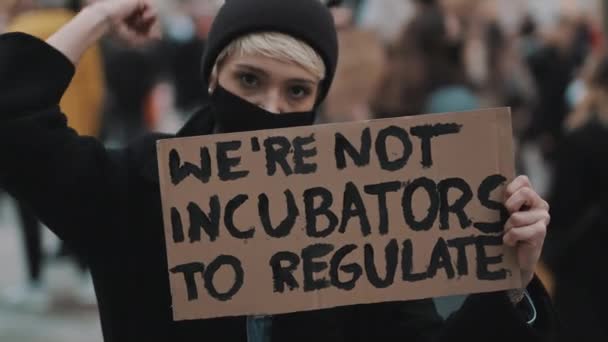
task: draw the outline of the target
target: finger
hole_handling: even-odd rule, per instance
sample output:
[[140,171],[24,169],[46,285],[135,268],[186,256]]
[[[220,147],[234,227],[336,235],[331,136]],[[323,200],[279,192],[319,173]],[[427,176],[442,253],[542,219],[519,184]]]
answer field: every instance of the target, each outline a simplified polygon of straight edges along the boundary
[[157,22],[157,18],[156,15],[145,18],[145,17],[141,19],[140,26],[143,31],[142,32],[148,33],[152,27]]
[[155,21],[153,18],[152,20],[146,21],[137,21],[133,26],[133,30],[139,34],[145,36],[147,36],[152,26],[154,25]]
[[157,21],[158,16],[156,11],[152,7],[148,7],[148,8],[144,10],[135,17],[130,23],[130,24],[134,30],[141,34],[147,35],[152,27]]
[[151,7],[146,1],[140,0],[134,4],[134,6],[128,15],[124,18],[124,22],[128,25],[130,26],[134,26],[139,19],[140,21],[140,19],[144,13],[152,9],[151,8]]
[[547,225],[550,220],[550,216],[547,210],[541,209],[536,209],[528,211],[522,211],[516,212],[511,215],[507,221],[505,225],[505,233],[509,231],[510,229],[528,226],[540,221]]
[[532,186],[530,179],[527,176],[523,175],[519,176],[508,185],[505,191],[505,195],[507,199],[508,198],[510,197],[521,188],[527,187],[531,188]]
[[135,21],[142,22],[146,22],[151,20],[152,19],[156,20],[156,19],[158,15],[157,11],[152,7],[145,7],[137,12],[137,14],[135,18]]
[[507,246],[515,247],[519,243],[525,243],[534,246],[542,245],[544,241],[546,234],[546,225],[541,222],[536,222],[535,224],[524,227],[511,229],[503,236],[503,241]]
[[139,20],[140,22],[145,23],[151,23],[155,22],[157,17],[156,12],[152,11],[151,12],[143,14]]
[[130,28],[136,25],[137,20],[138,16],[139,15],[137,11],[135,11],[123,20],[124,24],[128,27],[130,27]]
[[140,14],[152,7],[149,1],[147,0],[134,0],[136,1],[135,12]]
[[521,210],[522,208],[527,207],[531,209],[541,209],[548,210],[549,206],[547,202],[542,199],[532,188],[528,187],[522,187],[506,200],[505,205],[510,214]]

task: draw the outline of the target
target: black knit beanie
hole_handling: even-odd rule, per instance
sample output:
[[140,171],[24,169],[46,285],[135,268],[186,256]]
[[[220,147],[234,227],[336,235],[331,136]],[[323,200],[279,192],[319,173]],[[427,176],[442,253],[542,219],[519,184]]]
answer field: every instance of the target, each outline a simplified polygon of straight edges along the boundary
[[317,103],[321,102],[327,95],[334,76],[338,57],[338,50],[337,35],[332,15],[328,8],[319,0],[227,0],[215,18],[208,38],[202,64],[202,76],[205,83],[209,85],[209,79],[218,56],[231,42],[242,36],[258,32],[280,32],[301,40],[311,46],[323,59],[326,69],[326,74],[321,86]]

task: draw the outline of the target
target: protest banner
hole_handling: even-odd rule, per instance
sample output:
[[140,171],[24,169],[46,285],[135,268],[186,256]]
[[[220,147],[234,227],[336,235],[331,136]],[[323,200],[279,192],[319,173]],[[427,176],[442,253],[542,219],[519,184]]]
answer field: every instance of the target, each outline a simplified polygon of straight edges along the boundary
[[408,300],[458,294],[485,292],[521,287],[520,275],[513,250],[503,245],[501,234],[508,214],[502,204],[505,186],[514,176],[510,110],[502,108],[468,112],[431,115],[273,130],[170,139],[158,142],[158,158],[169,273],[174,320],[203,319],[230,316],[288,313],[357,304]]

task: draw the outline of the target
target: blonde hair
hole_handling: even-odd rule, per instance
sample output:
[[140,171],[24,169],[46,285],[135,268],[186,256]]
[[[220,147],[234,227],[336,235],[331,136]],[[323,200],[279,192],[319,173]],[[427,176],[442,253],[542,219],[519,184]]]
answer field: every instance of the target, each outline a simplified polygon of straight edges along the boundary
[[276,32],[261,32],[243,36],[231,42],[218,56],[213,69],[212,74],[217,76],[217,69],[228,57],[236,55],[240,56],[256,54],[275,59],[292,62],[297,64],[316,76],[321,80],[325,78],[326,68],[321,56],[311,47],[302,41],[288,35]]

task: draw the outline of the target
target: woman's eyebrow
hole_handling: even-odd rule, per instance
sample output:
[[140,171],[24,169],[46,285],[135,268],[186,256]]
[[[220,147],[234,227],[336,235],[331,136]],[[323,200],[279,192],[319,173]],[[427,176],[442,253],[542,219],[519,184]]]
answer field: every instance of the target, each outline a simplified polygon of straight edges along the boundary
[[[264,77],[269,77],[269,73],[267,72],[263,69],[249,64],[243,63],[238,63],[237,62],[236,67],[242,69],[255,73]],[[295,83],[306,84],[312,86],[316,85],[317,82],[313,80],[302,78],[291,78],[287,81]]]
[[268,73],[263,69],[247,64],[236,64],[237,67],[252,72],[263,75],[264,76],[268,76]]
[[289,79],[289,82],[304,84],[312,86],[316,85],[317,82],[313,81],[309,79],[295,78],[291,79]]

